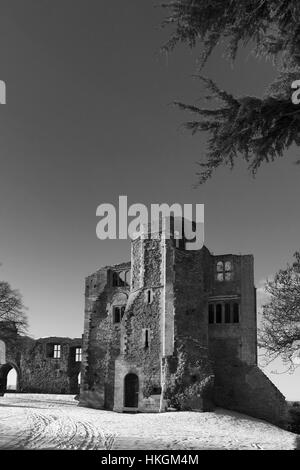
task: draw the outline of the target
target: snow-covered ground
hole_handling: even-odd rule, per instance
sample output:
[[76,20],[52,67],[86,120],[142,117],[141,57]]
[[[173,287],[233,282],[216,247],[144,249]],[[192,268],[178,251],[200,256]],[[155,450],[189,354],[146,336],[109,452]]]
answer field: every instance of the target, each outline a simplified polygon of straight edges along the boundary
[[300,437],[262,421],[237,413],[221,409],[208,413],[182,412],[173,412],[161,414],[119,414],[108,411],[96,410],[79,407],[73,396],[28,394],[7,394],[0,398],[0,449],[176,449],[186,450],[215,449],[291,449],[300,448]]

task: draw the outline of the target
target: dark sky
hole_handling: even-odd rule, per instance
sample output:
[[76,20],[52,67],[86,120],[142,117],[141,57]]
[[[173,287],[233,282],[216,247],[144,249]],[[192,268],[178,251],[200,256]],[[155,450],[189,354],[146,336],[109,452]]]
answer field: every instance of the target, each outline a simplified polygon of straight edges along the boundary
[[[96,238],[96,207],[102,203],[117,203],[119,195],[128,195],[129,203],[205,203],[205,218],[206,246],[215,253],[253,253],[255,257],[255,280],[261,296],[262,281],[288,262],[299,247],[300,224],[299,211],[299,185],[300,167],[292,163],[299,158],[296,148],[275,163],[263,166],[254,180],[242,162],[232,171],[225,167],[217,171],[212,180],[199,189],[194,189],[196,164],[205,154],[205,136],[189,136],[180,126],[186,116],[169,104],[174,100],[193,102],[200,97],[200,83],[190,78],[196,71],[195,54],[181,46],[168,56],[160,54],[159,49],[169,35],[158,27],[163,17],[162,9],[153,7],[160,2],[145,0],[1,0],[0,79],[7,83],[7,105],[0,107],[0,242],[1,277],[20,289],[28,309],[31,333],[36,337],[53,335],[78,336],[82,334],[84,278],[100,266],[130,260],[129,242],[101,241]],[[261,96],[274,74],[271,64],[256,60],[244,49],[233,67],[223,59],[221,47],[210,60],[204,72],[227,90],[235,93]],[[299,399],[300,373],[293,376],[271,376],[289,398]]]

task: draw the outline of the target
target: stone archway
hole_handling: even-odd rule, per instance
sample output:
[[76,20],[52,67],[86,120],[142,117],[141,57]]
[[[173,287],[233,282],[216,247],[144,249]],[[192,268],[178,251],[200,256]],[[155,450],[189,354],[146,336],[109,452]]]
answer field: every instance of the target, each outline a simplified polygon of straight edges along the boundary
[[16,392],[18,387],[18,376],[17,372],[15,368],[13,368],[8,372],[7,377],[7,383],[6,385],[7,391],[14,392]]
[[[7,392],[12,391],[17,391],[19,390],[19,386],[20,376],[18,368],[13,364],[9,363],[7,363],[3,365],[0,365],[0,396]],[[15,371],[15,383],[11,383],[10,379],[8,384],[8,378],[9,374],[13,371]]]
[[137,375],[133,373],[130,373],[125,376],[124,383],[124,407],[127,408],[138,408],[139,383],[139,380]]

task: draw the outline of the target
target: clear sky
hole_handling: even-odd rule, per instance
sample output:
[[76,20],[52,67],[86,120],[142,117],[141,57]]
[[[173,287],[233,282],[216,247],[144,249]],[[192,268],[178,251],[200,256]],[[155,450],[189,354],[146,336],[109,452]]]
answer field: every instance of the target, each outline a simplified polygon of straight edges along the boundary
[[[200,95],[200,83],[190,78],[196,70],[194,53],[181,46],[168,56],[160,54],[159,49],[169,35],[159,27],[163,14],[162,9],[153,7],[160,2],[147,0],[2,0],[0,22],[0,79],[7,83],[7,104],[0,107],[0,245],[1,277],[20,289],[28,310],[31,334],[35,337],[54,335],[80,336],[83,328],[84,278],[101,266],[130,260],[129,242],[123,241],[101,241],[96,238],[96,207],[102,203],[117,203],[119,195],[128,195],[129,203],[205,203],[205,218],[206,246],[215,253],[254,253],[256,285],[261,288],[263,281],[292,259],[293,253],[300,248],[299,187],[300,166],[292,163],[300,157],[298,149],[292,150],[277,162],[263,166],[254,180],[242,162],[232,172],[227,168],[219,169],[210,182],[194,190],[196,164],[205,154],[205,135],[191,136],[180,127],[186,116],[169,104],[174,100],[194,103]],[[220,49],[211,58],[205,70],[220,86],[239,95],[245,94],[261,96],[274,74],[271,64],[255,60],[246,50],[241,52],[234,67],[224,60]],[[289,399],[300,399],[300,371],[292,376],[271,374],[271,378]]]

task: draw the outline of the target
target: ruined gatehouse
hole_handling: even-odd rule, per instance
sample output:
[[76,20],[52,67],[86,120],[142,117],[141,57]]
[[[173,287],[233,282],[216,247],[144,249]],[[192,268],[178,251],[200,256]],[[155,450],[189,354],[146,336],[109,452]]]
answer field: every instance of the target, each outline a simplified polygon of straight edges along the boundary
[[285,414],[285,399],[257,365],[257,338],[256,293],[254,282],[253,256],[228,254],[214,255],[204,246],[198,251],[186,251],[186,241],[168,237],[162,230],[157,233],[144,233],[131,242],[131,262],[101,268],[86,278],[85,291],[85,313],[80,404],[86,406],[123,412],[159,412],[171,407],[180,410],[211,410],[215,405],[239,411],[280,424]]

